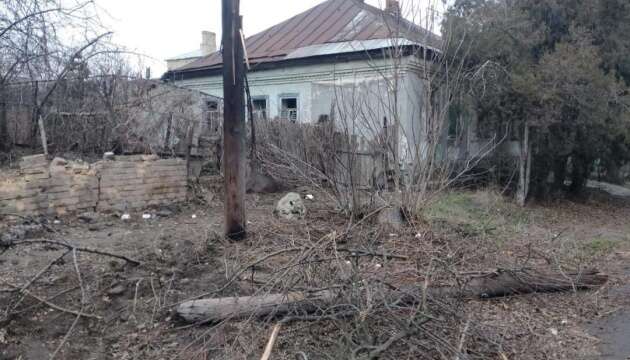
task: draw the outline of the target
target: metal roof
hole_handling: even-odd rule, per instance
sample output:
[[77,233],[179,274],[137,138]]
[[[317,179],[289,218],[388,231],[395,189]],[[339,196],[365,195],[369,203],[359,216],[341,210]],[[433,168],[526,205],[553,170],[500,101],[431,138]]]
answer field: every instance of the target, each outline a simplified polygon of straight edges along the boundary
[[[439,36],[397,15],[366,4],[361,0],[328,0],[262,32],[247,38],[245,42],[250,63],[255,64],[322,55],[328,55],[390,47],[394,44],[402,45],[391,40],[403,39],[411,45],[420,45],[438,49],[441,41]],[[182,72],[216,68],[221,68],[222,58],[220,51],[197,60],[176,70],[176,72]]]
[[178,55],[172,57],[167,59],[167,61],[174,60],[181,60],[197,58],[204,56],[204,55],[201,49],[199,49],[194,51]]

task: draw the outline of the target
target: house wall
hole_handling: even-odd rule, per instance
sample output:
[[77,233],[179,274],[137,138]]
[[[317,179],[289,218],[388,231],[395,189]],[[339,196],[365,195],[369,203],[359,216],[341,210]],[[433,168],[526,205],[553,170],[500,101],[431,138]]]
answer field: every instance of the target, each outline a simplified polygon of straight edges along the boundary
[[[248,77],[252,97],[264,97],[268,99],[268,114],[271,118],[280,116],[281,98],[286,95],[298,95],[298,117],[301,122],[317,121],[320,115],[330,115],[331,103],[330,98],[324,93],[322,84],[338,82],[355,82],[359,83],[379,77],[391,72],[391,62],[386,59],[377,59],[366,61],[352,61],[340,63],[312,65],[249,72]],[[175,85],[197,90],[216,97],[223,97],[222,76],[213,76],[204,78],[176,81]]]
[[[398,135],[398,150],[402,164],[408,164],[412,162],[416,153],[426,148],[426,142],[423,137],[424,111],[427,82],[422,66],[413,56],[403,58],[397,70],[393,65],[391,59],[379,59],[274,69],[249,73],[248,77],[252,98],[267,98],[267,113],[269,118],[280,117],[280,99],[286,94],[295,94],[298,98],[298,122],[317,122],[321,116],[333,116],[338,127],[349,130],[349,134],[361,136],[362,148],[358,150],[367,156],[383,149],[377,149],[384,133],[384,125],[387,124],[389,140],[393,139],[393,125],[398,120],[400,124]],[[177,81],[175,85],[196,90],[217,97],[223,97],[222,76]],[[398,85],[397,92],[392,87],[393,83]],[[398,74],[398,80],[394,81],[394,74]]]
[[399,151],[402,163],[410,163],[415,158],[415,154],[425,152],[427,146],[425,126],[426,118],[426,111],[427,81],[423,73],[417,66],[410,66],[409,70],[404,73],[398,94],[399,112],[401,125]]

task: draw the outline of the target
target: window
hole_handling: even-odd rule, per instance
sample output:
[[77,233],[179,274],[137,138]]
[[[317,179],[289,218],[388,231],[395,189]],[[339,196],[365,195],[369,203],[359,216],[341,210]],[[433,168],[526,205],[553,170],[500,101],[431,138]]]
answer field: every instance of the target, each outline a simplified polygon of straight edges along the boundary
[[206,101],[206,105],[208,110],[211,111],[218,111],[218,102],[216,101],[208,100],[210,101]]
[[252,97],[253,116],[255,120],[267,120],[267,98],[265,97],[254,97],[253,99]]
[[461,130],[463,112],[461,107],[458,104],[452,103],[448,110],[448,135],[449,139],[457,139],[457,137],[461,135]]
[[206,103],[206,108],[207,120],[209,128],[216,133],[220,130],[221,116],[219,109],[219,102],[212,100],[208,100]]
[[281,103],[280,116],[282,119],[286,119],[292,122],[297,122],[298,118],[298,98],[295,96],[287,96],[281,98]]

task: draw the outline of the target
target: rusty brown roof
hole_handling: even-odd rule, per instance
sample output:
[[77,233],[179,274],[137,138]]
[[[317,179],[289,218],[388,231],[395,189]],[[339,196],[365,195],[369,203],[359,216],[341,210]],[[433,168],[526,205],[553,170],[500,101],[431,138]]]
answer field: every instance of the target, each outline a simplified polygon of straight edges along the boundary
[[[292,51],[309,46],[331,43],[351,42],[380,39],[401,38],[435,48],[439,47],[440,37],[401,17],[366,4],[361,0],[328,0],[308,10],[257,34],[247,38],[245,42],[250,63],[254,64],[284,60]],[[216,52],[208,56],[193,62],[177,70],[179,72],[216,68],[222,64],[221,52]]]

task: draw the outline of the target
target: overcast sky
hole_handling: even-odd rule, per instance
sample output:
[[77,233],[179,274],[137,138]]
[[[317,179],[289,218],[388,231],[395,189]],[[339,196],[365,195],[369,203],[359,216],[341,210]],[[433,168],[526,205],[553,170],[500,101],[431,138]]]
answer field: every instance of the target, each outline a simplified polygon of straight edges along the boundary
[[[198,49],[201,41],[201,30],[215,31],[218,35],[217,42],[220,43],[221,14],[221,0],[95,0],[105,14],[103,20],[114,33],[114,42],[150,57],[142,66],[151,66],[153,77],[158,77],[166,70],[164,59]],[[244,17],[244,29],[246,36],[250,36],[323,2],[325,0],[241,0],[241,12]],[[385,0],[365,0],[370,4],[381,7]],[[415,0],[422,3],[425,9],[430,0]]]

